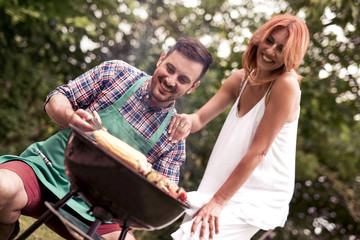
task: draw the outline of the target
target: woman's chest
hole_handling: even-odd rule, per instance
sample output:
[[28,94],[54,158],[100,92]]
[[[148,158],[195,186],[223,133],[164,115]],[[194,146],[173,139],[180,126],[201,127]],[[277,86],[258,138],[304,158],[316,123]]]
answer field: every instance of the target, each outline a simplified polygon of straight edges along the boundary
[[251,86],[247,84],[241,93],[237,106],[237,114],[240,118],[244,116],[254,108],[264,97],[267,93],[268,86]]

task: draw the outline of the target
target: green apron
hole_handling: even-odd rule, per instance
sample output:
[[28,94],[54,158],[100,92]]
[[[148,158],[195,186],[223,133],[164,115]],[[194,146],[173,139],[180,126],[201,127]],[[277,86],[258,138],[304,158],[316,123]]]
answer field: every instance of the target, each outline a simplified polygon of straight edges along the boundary
[[[41,182],[46,187],[60,199],[66,195],[69,191],[70,183],[65,173],[64,162],[64,154],[68,138],[72,132],[68,129],[64,129],[42,142],[38,142],[31,145],[18,157],[13,155],[5,155],[0,157],[0,164],[12,160],[21,160],[28,164],[34,171],[36,175]],[[171,109],[155,133],[147,140],[142,137],[122,116],[118,110],[142,85],[150,76],[145,76],[140,79],[132,86],[112,105],[98,112],[102,121],[102,125],[106,127],[110,133],[116,136],[126,142],[133,147],[146,155],[158,140],[166,128],[171,117],[173,109]],[[72,198],[66,204],[73,209],[86,219],[94,222],[94,218],[89,214],[89,208],[81,198]]]

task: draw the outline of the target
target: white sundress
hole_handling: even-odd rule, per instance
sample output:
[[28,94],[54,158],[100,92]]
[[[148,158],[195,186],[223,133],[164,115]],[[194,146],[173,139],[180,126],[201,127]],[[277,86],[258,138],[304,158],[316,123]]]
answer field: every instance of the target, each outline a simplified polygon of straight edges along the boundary
[[[252,225],[264,230],[274,229],[275,227],[284,226],[289,210],[289,203],[293,194],[295,178],[295,161],[298,118],[290,123],[286,123],[281,130],[274,141],[267,154],[249,178],[224,207],[220,216],[220,233],[230,237],[222,237],[222,239],[236,239],[236,223],[243,224],[244,221],[248,224]],[[237,111],[237,107],[244,85],[224,124],[213,149],[202,180],[197,191],[189,192],[188,197],[188,201],[191,207],[187,212],[183,223],[177,232],[172,234],[173,239],[197,239],[195,238],[190,238],[190,230],[192,222],[188,222],[197,211],[200,208],[209,201],[216,192],[223,184],[233,170],[249,149],[252,139],[265,111],[265,101],[267,93],[245,116],[239,117]],[[229,231],[228,235],[223,231]],[[216,237],[216,234],[214,239],[220,239]]]

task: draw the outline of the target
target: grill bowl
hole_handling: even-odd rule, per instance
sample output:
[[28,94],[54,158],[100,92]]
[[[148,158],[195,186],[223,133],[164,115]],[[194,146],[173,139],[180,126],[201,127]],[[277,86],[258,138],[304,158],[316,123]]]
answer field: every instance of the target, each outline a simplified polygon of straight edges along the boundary
[[113,217],[112,221],[127,225],[132,228],[148,230],[162,229],[177,220],[189,206],[187,204],[175,199],[160,189],[153,183],[149,182],[143,175],[137,172],[123,162],[117,157],[96,143],[96,141],[85,133],[73,126],[71,126],[72,131],[67,144],[65,152],[65,165],[67,170],[67,174],[73,187],[77,189],[89,205],[94,206],[100,206],[107,210]]

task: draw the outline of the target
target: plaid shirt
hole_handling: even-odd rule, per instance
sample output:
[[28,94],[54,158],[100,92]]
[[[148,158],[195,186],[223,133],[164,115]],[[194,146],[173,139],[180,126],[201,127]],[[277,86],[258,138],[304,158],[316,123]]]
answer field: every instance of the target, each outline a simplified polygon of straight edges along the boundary
[[[54,94],[62,94],[66,96],[73,106],[74,110],[90,108],[92,110],[98,111],[105,108],[114,103],[139,79],[147,74],[138,69],[120,60],[114,60],[105,62],[86,72],[74,80],[70,81],[65,85],[58,87],[47,96],[44,106]],[[174,103],[166,108],[162,108],[151,105],[148,99],[148,86],[149,80],[136,92],[119,110],[122,115],[145,140],[149,139],[155,132],[162,122],[166,115],[174,105]],[[169,136],[166,129],[150,151],[147,154],[148,161],[152,164],[154,169],[177,184],[179,180],[180,168],[185,159],[185,142],[183,141],[174,144],[169,141]],[[174,108],[173,114],[177,113]]]

